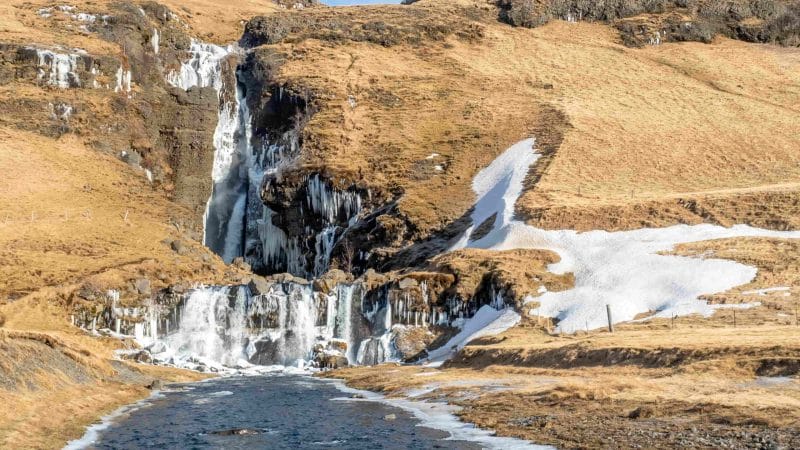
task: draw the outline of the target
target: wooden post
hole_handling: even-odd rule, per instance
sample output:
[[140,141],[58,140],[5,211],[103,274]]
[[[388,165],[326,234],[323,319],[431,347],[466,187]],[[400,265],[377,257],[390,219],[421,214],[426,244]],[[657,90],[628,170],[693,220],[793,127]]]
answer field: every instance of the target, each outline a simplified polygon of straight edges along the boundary
[[673,314],[672,318],[671,319],[671,329],[674,329],[675,327],[675,322],[676,314]]
[[614,331],[612,315],[611,309],[610,305],[606,305],[608,324],[608,328],[609,332],[613,333]]
[[733,325],[735,329],[736,327],[736,309],[733,309]]

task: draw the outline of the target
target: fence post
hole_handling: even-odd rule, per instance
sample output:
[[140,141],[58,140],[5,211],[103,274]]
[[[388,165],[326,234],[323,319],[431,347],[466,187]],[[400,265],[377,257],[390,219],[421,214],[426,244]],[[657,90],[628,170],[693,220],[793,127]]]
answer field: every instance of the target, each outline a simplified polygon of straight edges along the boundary
[[613,323],[612,314],[610,305],[607,304],[606,307],[608,323],[608,328],[609,332],[613,333],[614,332],[614,328]]

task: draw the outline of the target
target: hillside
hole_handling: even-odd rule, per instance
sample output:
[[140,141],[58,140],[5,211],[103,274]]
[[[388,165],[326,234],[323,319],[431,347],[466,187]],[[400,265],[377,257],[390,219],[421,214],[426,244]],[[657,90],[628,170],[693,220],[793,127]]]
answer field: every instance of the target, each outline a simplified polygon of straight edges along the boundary
[[[153,380],[195,380],[198,374],[123,360],[124,350],[142,360],[154,359],[143,339],[176,332],[181,310],[201,285],[211,286],[205,295],[250,321],[242,324],[215,312],[225,343],[232,326],[251,350],[251,335],[287,317],[252,306],[282,288],[278,301],[308,304],[306,353],[320,367],[345,365],[366,348],[369,363],[389,360],[418,361],[459,333],[464,321],[484,308],[509,308],[521,324],[496,337],[461,343],[439,376],[445,382],[494,374],[516,384],[516,374],[562,378],[557,390],[525,384],[518,390],[534,398],[528,417],[544,415],[562,400],[574,410],[622,402],[607,419],[616,425],[622,411],[657,402],[660,395],[604,386],[620,361],[636,366],[624,374],[633,383],[671,377],[662,393],[675,404],[655,414],[677,427],[684,414],[709,429],[714,427],[678,397],[684,385],[707,382],[696,400],[725,418],[725,433],[748,420],[771,438],[797,437],[797,409],[750,385],[743,401],[724,393],[767,372],[795,376],[800,247],[794,238],[800,227],[800,10],[797,1],[691,1],[421,0],[405,5],[328,7],[313,1],[236,0],[76,1],[11,0],[0,6],[0,190],[0,400],[22,404],[18,417],[0,414],[0,442],[11,447],[51,448],[62,445],[98,416],[146,395]],[[463,418],[508,435],[568,446],[601,445],[587,421],[579,439],[519,424],[502,409],[516,403],[492,392],[485,401],[448,398],[466,408]],[[626,323],[618,335],[600,334],[606,316],[579,317],[574,307],[542,313],[543,300],[573,292],[596,299],[593,311],[612,303]],[[425,371],[407,367],[393,376],[382,366],[343,373],[358,384],[399,394],[420,384],[394,378]],[[507,165],[508,178],[481,195],[475,181],[508,151],[527,142],[523,157]],[[244,360],[267,365],[288,344],[269,341]],[[348,337],[328,322],[344,300],[358,306],[347,311]],[[501,233],[499,216],[520,233],[515,240],[468,246]],[[710,223],[709,233],[676,228],[668,239],[642,229]],[[324,324],[331,328],[323,360],[314,344]],[[67,403],[63,413],[37,424],[53,401]],[[692,356],[683,364],[664,363],[661,352]],[[668,312],[688,330],[675,342]],[[765,230],[734,233],[733,225],[750,225]],[[731,313],[747,333],[730,331]],[[585,374],[591,387],[572,385]],[[735,377],[725,378],[723,369],[736,366]],[[785,421],[764,418],[769,414],[787,415]],[[283,327],[289,342],[298,330]],[[578,362],[562,368],[560,358]]]

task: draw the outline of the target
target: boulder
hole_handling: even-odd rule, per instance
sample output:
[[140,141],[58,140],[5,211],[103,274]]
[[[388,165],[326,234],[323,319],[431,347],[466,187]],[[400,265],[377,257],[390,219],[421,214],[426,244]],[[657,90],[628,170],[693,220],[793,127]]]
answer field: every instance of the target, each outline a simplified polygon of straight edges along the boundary
[[352,275],[345,272],[339,269],[332,269],[326,273],[323,277],[314,280],[314,290],[327,294],[333,291],[338,284],[352,282]]
[[236,257],[232,262],[233,266],[245,271],[250,272],[252,271],[250,264],[246,262],[244,258],[242,257]]
[[410,278],[402,278],[398,283],[398,287],[403,290],[418,286],[419,284],[416,279]]
[[151,284],[148,278],[140,278],[133,282],[135,290],[138,294],[147,296],[151,295]]
[[189,249],[182,241],[178,240],[173,240],[170,245],[173,251],[180,255],[186,255],[189,251]]
[[323,353],[317,355],[316,360],[318,367],[325,369],[334,369],[341,368],[349,366],[349,362],[345,356],[338,354],[333,354]]
[[250,290],[253,295],[260,295],[269,292],[271,285],[265,278],[260,276],[254,275],[247,284]]

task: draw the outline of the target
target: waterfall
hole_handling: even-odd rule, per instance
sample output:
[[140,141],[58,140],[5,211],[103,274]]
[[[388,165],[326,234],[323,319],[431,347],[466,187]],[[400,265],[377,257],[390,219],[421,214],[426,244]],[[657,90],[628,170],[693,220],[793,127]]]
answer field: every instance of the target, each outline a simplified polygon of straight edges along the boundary
[[387,296],[375,305],[372,311],[365,312],[366,317],[372,322],[373,336],[361,341],[359,345],[355,360],[358,365],[372,365],[399,359],[393,347],[393,341],[395,336],[392,319],[392,304]]
[[[306,367],[316,364],[315,359],[319,354],[339,354],[346,357],[350,363],[355,364],[363,340],[368,334],[358,308],[357,296],[360,292],[356,285],[341,284],[328,294],[315,291],[310,284],[286,283],[275,283],[265,292],[254,294],[248,286],[201,287],[191,291],[168,313],[155,314],[156,308],[150,310],[143,321],[137,323],[136,335],[139,342],[150,350],[156,361],[197,369],[205,367],[217,369],[243,367],[253,365],[277,365]],[[170,320],[178,326],[169,327]]]
[[213,186],[205,217],[205,244],[221,256],[227,264],[235,258],[243,255],[244,249],[245,217],[248,204],[249,173],[243,172],[242,167],[246,167],[252,159],[250,139],[252,134],[249,109],[246,104],[244,89],[237,83],[235,100],[230,104],[226,104],[221,108],[217,127],[214,136],[215,155],[212,173]]
[[[251,144],[252,133],[249,109],[245,100],[245,91],[235,78],[235,96],[230,102],[221,94],[224,86],[224,61],[239,50],[236,46],[223,47],[192,40],[189,52],[190,58],[182,64],[180,70],[171,72],[167,77],[167,81],[174,86],[187,90],[193,87],[210,87],[216,90],[220,100],[218,119],[213,138],[214,158],[211,176],[213,184],[211,193],[204,216],[204,244],[223,257],[226,264],[244,253],[244,238],[250,174],[260,178],[260,173],[252,174],[247,170],[253,163]],[[155,31],[153,46],[157,49],[158,36]]]

